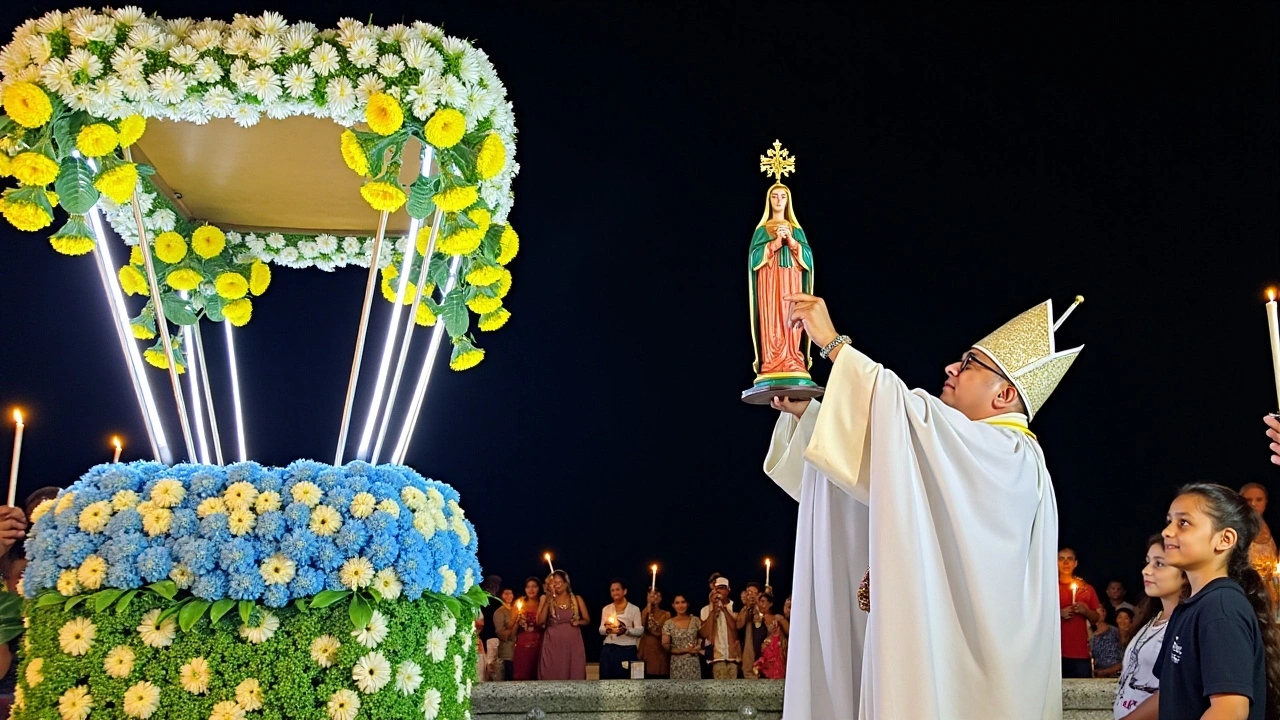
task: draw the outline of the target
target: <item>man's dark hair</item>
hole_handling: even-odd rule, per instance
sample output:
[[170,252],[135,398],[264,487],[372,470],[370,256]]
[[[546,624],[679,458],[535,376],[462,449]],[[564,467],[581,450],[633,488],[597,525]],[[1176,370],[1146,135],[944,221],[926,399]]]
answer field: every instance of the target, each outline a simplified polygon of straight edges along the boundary
[[756,582],[752,581],[745,584],[743,590],[754,588],[758,592],[763,592],[762,586]]
[[610,587],[614,584],[619,584],[624,592],[628,591],[628,587],[626,583],[623,579],[614,577],[616,578],[611,579],[609,583]]
[[713,572],[708,580],[708,585],[713,585],[717,579],[721,577],[721,574],[717,572]]

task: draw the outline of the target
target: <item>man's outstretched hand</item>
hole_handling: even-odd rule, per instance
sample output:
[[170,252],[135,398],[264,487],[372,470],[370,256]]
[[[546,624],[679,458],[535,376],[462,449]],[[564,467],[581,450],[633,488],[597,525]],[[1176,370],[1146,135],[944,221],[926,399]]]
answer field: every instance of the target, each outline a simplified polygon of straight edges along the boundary
[[1280,419],[1273,415],[1266,415],[1264,421],[1268,427],[1266,433],[1270,440],[1270,448],[1273,454],[1271,457],[1271,462],[1280,466]]
[[838,336],[824,301],[818,297],[803,293],[794,293],[783,296],[783,301],[791,304],[789,318],[794,327],[803,327],[811,341],[820,348],[824,347]]
[[0,507],[0,553],[6,553],[18,541],[25,537],[27,528],[26,518],[23,509],[11,507]]
[[771,407],[778,411],[789,413],[800,419],[808,407],[811,400],[806,399],[802,400],[794,401],[789,398],[776,397],[771,400]]

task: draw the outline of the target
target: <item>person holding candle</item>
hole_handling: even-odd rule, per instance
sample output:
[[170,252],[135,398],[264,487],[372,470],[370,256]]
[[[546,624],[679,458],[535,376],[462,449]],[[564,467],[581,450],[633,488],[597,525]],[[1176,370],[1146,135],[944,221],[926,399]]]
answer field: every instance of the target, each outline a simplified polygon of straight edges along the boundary
[[646,607],[640,613],[645,632],[640,640],[637,653],[639,660],[644,662],[645,679],[666,679],[670,671],[670,655],[663,645],[662,640],[663,628],[667,620],[671,619],[671,613],[661,608],[662,592],[652,588],[648,594]]
[[1058,554],[1058,587],[1061,622],[1061,636],[1062,678],[1092,678],[1093,674],[1089,637],[1089,623],[1095,623],[1102,617],[1101,604],[1094,588],[1074,573],[1079,563],[1075,551],[1069,547],[1062,547]]
[[622,579],[613,579],[610,584],[611,603],[602,609],[599,633],[605,638],[601,651],[599,667],[599,676],[601,680],[630,678],[629,664],[638,659],[638,645],[640,637],[646,632],[641,610],[627,600],[627,586]]
[[763,627],[763,617],[757,606],[757,600],[762,591],[759,584],[753,581],[748,583],[740,594],[742,605],[735,618],[740,633],[739,637],[742,649],[741,664],[743,679],[757,679],[759,676],[756,670],[755,661],[760,655],[766,632]]
[[[781,412],[764,465],[765,473],[800,504],[792,587],[795,597],[783,716],[812,719],[901,717],[922,720],[949,718],[981,697],[983,718],[1061,718],[1060,618],[1054,613],[1054,569],[1058,524],[1055,494],[1042,449],[1029,426],[1083,348],[1058,351],[1054,334],[1082,298],[1055,321],[1051,300],[1029,309],[970,347],[945,369],[940,395],[915,390],[853,346],[851,338],[836,331],[825,302],[807,293],[785,295],[790,321],[799,325],[832,366],[822,402],[775,397],[773,407]],[[992,260],[996,272],[1017,273],[1022,259]],[[865,577],[869,612],[862,611],[857,592]],[[954,321],[964,310],[947,304],[939,309]]]
[[682,594],[676,594],[673,599],[673,608],[676,614],[663,624],[662,633],[662,646],[670,652],[670,680],[698,680],[702,678],[701,669],[702,642],[699,633],[701,622],[699,617],[690,615],[688,599]]
[[538,622],[538,615],[542,594],[542,583],[537,577],[531,577],[526,580],[524,588],[524,595],[516,601],[515,616],[516,633],[512,658],[512,679],[518,681],[529,681],[537,679],[543,632]]
[[1274,414],[1270,414],[1264,417],[1264,422],[1268,428],[1266,433],[1270,441],[1270,448],[1272,455],[1270,459],[1273,464],[1280,465],[1280,417]]
[[1280,567],[1280,552],[1265,519],[1265,512],[1268,502],[1268,492],[1261,483],[1252,482],[1242,486],[1239,492],[1258,516],[1261,530],[1250,545],[1248,551],[1249,562],[1261,576],[1268,581],[1268,588],[1273,604],[1279,600],[1270,581]]
[[738,638],[736,616],[732,609],[732,602],[729,598],[730,584],[728,578],[719,575],[714,582],[714,588],[709,596],[709,603],[702,611],[700,634],[704,640],[710,643],[712,677],[717,680],[738,678],[741,650],[741,646]]
[[788,621],[783,617],[773,613],[773,597],[769,592],[759,593],[756,601],[758,613],[763,620],[764,630],[760,633],[767,636],[762,644],[759,659],[755,661],[756,670],[759,675],[769,679],[781,679],[786,677]]
[[573,592],[569,577],[561,568],[548,576],[546,583],[547,593],[541,597],[537,618],[538,624],[545,628],[539,662],[538,678],[542,680],[586,680],[586,658],[581,629],[591,621],[584,601]]

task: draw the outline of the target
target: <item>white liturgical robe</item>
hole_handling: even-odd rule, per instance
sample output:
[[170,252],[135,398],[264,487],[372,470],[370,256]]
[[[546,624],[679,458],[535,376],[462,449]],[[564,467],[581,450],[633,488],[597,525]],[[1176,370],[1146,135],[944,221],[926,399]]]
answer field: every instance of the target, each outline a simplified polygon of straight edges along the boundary
[[[764,470],[800,504],[784,720],[964,720],[1059,720],[1061,716],[1060,628],[1056,563],[1057,517],[1055,496],[1041,451],[1020,413],[974,421],[921,390],[909,391],[897,376],[848,345],[836,356],[823,405],[813,401],[799,421],[785,412],[777,423]],[[857,608],[856,588],[870,567],[871,613]]]

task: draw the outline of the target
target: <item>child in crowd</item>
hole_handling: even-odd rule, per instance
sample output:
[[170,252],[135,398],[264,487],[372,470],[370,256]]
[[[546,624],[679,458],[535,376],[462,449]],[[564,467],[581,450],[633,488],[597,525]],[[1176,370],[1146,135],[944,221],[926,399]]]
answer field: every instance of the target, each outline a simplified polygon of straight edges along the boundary
[[1133,720],[1157,720],[1157,701],[1149,700],[1159,687],[1159,680],[1152,670],[1161,650],[1169,619],[1176,607],[1190,592],[1185,573],[1166,562],[1163,536],[1156,534],[1147,539],[1146,564],[1142,571],[1144,598],[1139,604],[1133,624],[1134,630],[1124,652],[1119,684],[1113,710],[1115,720],[1126,718]]

